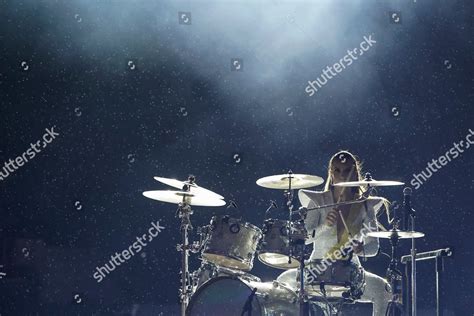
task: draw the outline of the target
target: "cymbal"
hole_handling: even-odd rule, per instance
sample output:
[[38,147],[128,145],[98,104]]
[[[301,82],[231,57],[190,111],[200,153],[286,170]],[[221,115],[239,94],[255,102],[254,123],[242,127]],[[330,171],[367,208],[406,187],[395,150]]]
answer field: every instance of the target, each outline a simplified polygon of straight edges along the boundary
[[272,189],[288,189],[289,187],[290,177],[291,179],[291,189],[300,189],[312,187],[322,184],[324,181],[321,177],[312,175],[302,174],[279,174],[281,175],[276,175],[264,177],[257,180],[256,182],[259,186]]
[[380,186],[400,186],[405,184],[403,182],[393,181],[381,181],[370,179],[372,180],[366,180],[347,182],[342,182],[332,185],[339,187],[356,187],[370,185],[371,187]]
[[425,234],[421,232],[411,231],[389,230],[391,231],[384,231],[368,232],[366,236],[378,238],[391,239],[393,233],[394,234],[398,235],[399,240],[400,239],[405,239],[420,238],[425,236]]
[[190,205],[199,206],[222,206],[227,203],[223,200],[211,195],[207,195],[203,193],[190,192],[184,191],[162,190],[156,190],[154,191],[147,191],[143,192],[144,196],[151,199],[174,204],[178,204],[183,202],[183,196],[185,202]]
[[155,176],[154,179],[160,182],[168,185],[182,190],[185,185],[189,185],[190,187],[190,192],[198,193],[203,193],[220,199],[224,199],[224,197],[214,192],[199,186],[195,183],[191,183],[188,181],[183,181],[175,179],[160,177]]

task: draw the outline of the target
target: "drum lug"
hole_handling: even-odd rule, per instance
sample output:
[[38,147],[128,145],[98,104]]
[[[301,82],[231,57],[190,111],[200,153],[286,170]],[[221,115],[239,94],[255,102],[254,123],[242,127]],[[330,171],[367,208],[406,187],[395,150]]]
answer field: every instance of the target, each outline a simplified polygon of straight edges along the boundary
[[240,253],[238,249],[234,249],[231,251],[231,255],[236,257],[238,258],[240,257]]
[[240,225],[238,223],[234,223],[229,226],[229,231],[234,234],[236,234],[240,232]]

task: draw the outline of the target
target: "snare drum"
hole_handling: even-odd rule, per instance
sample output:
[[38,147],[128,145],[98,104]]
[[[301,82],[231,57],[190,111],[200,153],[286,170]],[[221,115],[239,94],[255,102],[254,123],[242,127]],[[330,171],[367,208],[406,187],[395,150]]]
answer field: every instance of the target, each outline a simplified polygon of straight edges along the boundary
[[[292,253],[291,259],[291,263],[289,263],[290,249],[290,245],[288,233],[288,220],[272,219],[268,219],[264,222],[263,229],[263,237],[259,246],[258,259],[264,264],[274,268],[285,269],[297,268],[301,264]],[[304,238],[305,231],[304,227],[300,227],[295,224],[292,228],[295,236],[299,236]]]
[[323,288],[327,297],[333,297],[357,299],[361,296],[365,287],[364,269],[358,264],[351,261],[339,260],[332,262],[329,260],[318,260],[320,259],[311,261],[304,271],[305,281],[307,293],[314,296],[321,296],[323,293]]
[[247,271],[251,270],[253,266],[253,262],[258,243],[262,236],[261,230],[257,227],[249,223],[224,215],[226,216],[214,216],[211,220],[208,234],[205,241],[201,257],[207,261],[214,263],[219,266]]

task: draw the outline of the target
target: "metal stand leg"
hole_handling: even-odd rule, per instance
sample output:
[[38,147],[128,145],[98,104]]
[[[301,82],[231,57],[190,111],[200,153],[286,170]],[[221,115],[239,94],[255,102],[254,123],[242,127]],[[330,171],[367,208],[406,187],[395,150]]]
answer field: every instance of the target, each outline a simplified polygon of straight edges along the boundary
[[184,204],[179,206],[178,213],[181,220],[181,224],[182,244],[178,246],[178,251],[181,251],[182,254],[181,259],[181,287],[180,291],[181,311],[181,316],[185,316],[190,294],[189,273],[188,257],[190,248],[188,238],[188,233],[192,228],[190,220],[190,216],[192,213],[191,208],[187,205]]
[[389,267],[387,271],[387,276],[389,280],[392,292],[392,299],[389,303],[387,307],[386,314],[388,316],[399,316],[403,315],[403,307],[400,303],[400,298],[402,293],[401,289],[402,275],[398,268],[398,257],[397,250],[399,239],[398,235],[396,233],[392,235],[390,240],[391,246],[391,261]]
[[[411,288],[412,286],[411,292],[412,314],[412,316],[416,316],[417,311],[416,292],[416,255],[415,238],[412,239],[411,260]],[[412,231],[415,231],[415,217],[413,212],[411,216]]]
[[440,291],[441,287],[441,273],[443,270],[443,257],[437,257],[435,261],[436,269],[436,316],[438,316],[442,315],[442,308]]

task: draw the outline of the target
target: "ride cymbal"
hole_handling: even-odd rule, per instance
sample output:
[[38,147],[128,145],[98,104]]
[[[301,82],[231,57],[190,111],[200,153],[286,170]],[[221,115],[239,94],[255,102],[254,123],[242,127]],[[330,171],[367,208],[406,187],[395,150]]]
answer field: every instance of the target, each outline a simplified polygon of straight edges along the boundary
[[302,189],[316,186],[321,184],[325,181],[321,177],[312,175],[302,174],[295,174],[289,173],[287,174],[274,175],[261,178],[256,181],[257,185],[265,188],[276,189],[289,189],[290,181],[291,178],[291,189]]
[[333,184],[333,186],[344,187],[350,187],[369,186],[373,187],[378,186],[400,186],[405,184],[403,182],[393,181],[386,181],[384,180],[380,181],[371,179],[371,180],[352,181],[350,182],[342,182],[335,184]]
[[399,239],[405,239],[420,238],[425,236],[425,234],[421,232],[411,231],[391,230],[389,231],[383,231],[369,232],[368,231],[367,236],[371,237],[387,239],[391,239],[394,234],[398,236]]

